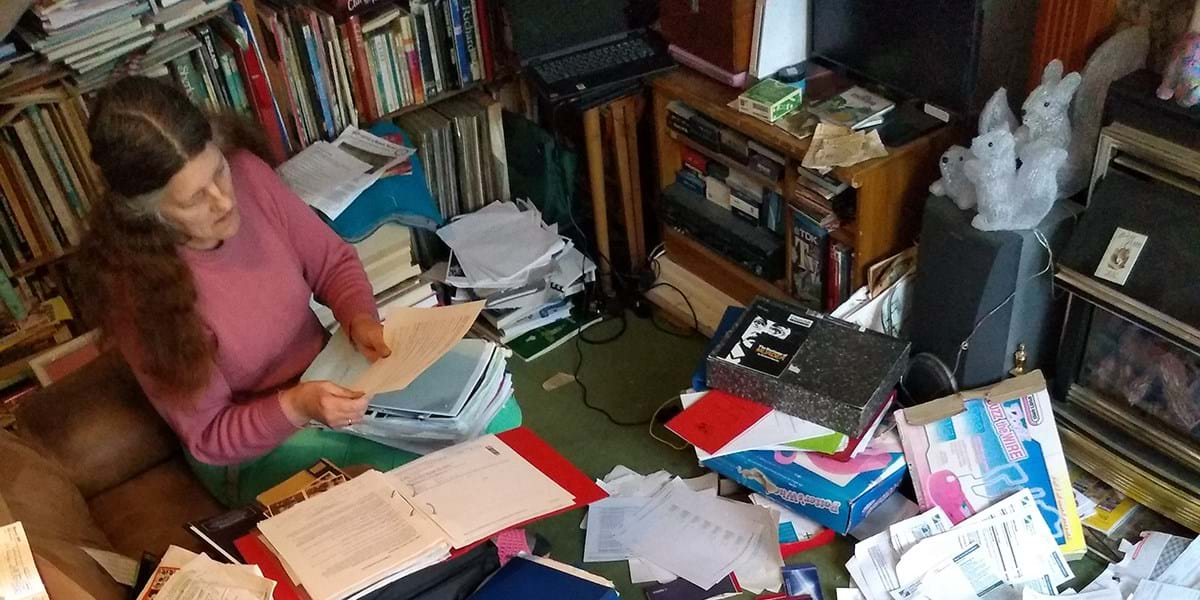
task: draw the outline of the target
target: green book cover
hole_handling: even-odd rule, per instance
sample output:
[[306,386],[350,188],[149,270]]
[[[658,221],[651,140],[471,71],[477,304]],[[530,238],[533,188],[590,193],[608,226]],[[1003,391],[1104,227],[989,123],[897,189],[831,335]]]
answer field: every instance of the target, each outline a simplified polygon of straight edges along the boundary
[[201,76],[197,73],[189,55],[186,54],[175,58],[169,62],[169,67],[173,71],[175,78],[188,96],[191,101],[199,106],[206,106],[208,102],[208,94]]
[[252,109],[234,57],[230,51],[223,47],[219,47],[217,51],[219,66],[230,94],[234,109],[240,113],[251,114]]
[[604,318],[598,315],[581,315],[574,313],[569,317],[531,331],[509,342],[508,346],[518,357],[527,362],[537,359],[572,339],[580,332],[600,322]]
[[780,82],[776,80],[768,78],[761,81],[743,93],[741,97],[757,102],[769,105],[773,105],[788,99],[793,95],[800,94],[800,89]]

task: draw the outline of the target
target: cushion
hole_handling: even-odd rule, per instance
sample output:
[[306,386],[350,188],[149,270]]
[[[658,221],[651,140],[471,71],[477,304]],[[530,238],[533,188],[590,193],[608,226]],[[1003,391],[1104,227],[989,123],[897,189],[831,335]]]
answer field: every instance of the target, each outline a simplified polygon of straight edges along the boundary
[[87,504],[62,467],[52,460],[39,454],[36,450],[9,431],[0,430],[0,495],[12,521],[21,521],[29,536],[42,536],[93,543],[102,548],[108,548],[107,539],[92,519]]
[[188,522],[220,514],[225,511],[202,486],[192,473],[182,456],[178,456],[90,499],[91,512],[116,550],[128,556],[140,556],[142,552],[149,552],[160,556],[173,544],[198,552],[206,549],[185,527]]
[[149,404],[134,376],[118,353],[108,352],[65,378],[25,399],[15,413],[20,435],[65,467],[72,481],[86,499],[133,477],[179,453],[179,442],[167,425]]
[[127,590],[118,584],[89,556],[82,550],[81,546],[110,550],[111,546],[103,533],[92,519],[84,499],[61,466],[40,454],[18,437],[6,430],[0,430],[0,526],[20,520],[28,536],[31,548],[38,560],[40,573],[46,582],[52,597],[88,597],[65,593],[73,587],[83,588],[93,598],[103,600],[124,598]]

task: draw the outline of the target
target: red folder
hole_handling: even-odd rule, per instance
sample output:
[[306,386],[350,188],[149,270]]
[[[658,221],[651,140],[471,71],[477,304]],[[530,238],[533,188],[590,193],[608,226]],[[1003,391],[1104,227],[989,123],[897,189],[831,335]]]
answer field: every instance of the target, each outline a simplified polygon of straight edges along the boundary
[[753,425],[770,413],[772,409],[762,404],[717,390],[710,390],[704,397],[672,419],[666,424],[667,428],[702,450],[710,454],[715,453]]
[[247,563],[258,566],[266,578],[276,582],[276,586],[273,592],[273,600],[312,600],[304,589],[293,583],[276,555],[270,550],[262,539],[260,533],[255,531],[234,541],[234,545]]

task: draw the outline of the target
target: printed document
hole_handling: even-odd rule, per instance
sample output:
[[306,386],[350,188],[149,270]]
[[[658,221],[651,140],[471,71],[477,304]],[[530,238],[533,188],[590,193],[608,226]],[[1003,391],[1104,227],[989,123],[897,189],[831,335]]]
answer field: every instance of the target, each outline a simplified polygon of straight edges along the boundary
[[724,578],[748,557],[755,554],[765,521],[758,516],[766,512],[772,527],[777,532],[776,518],[763,508],[728,501],[692,491],[679,481],[673,481],[631,518],[620,535],[622,541],[634,555],[648,560],[704,589],[710,588]]
[[219,563],[201,554],[171,576],[155,596],[155,600],[271,600],[276,583],[263,577],[255,566],[252,571],[248,571],[245,565],[234,565]]
[[7,600],[49,600],[49,596],[37,570],[31,549],[22,524],[18,521],[0,528],[0,598]]
[[635,514],[649,502],[649,497],[611,497],[592,504],[588,509],[588,526],[586,532],[583,558],[584,562],[607,562],[631,559],[633,556],[621,541],[616,533],[623,529],[627,520]]
[[937,534],[944,533],[954,525],[939,505],[934,508],[924,513],[893,524],[889,529],[891,544],[901,556],[919,541]]
[[383,581],[393,580],[447,558],[450,547],[442,531],[421,512],[415,510],[382,473],[369,471],[350,481],[294,506],[287,511],[260,523],[259,528],[266,539],[295,573],[299,582],[314,600],[334,600],[350,597]]
[[485,302],[479,302],[434,308],[397,307],[387,315],[383,324],[385,340],[391,352],[389,356],[370,363],[354,349],[344,331],[338,331],[301,377],[302,381],[327,380],[370,395],[404,389],[460,341],[476,320]]
[[489,435],[430,454],[390,471],[386,477],[414,506],[442,529],[454,548],[462,548],[503,530],[554,511],[573,506],[574,497],[495,436]]
[[1003,587],[1003,582],[983,550],[979,545],[972,545],[961,552],[947,559],[922,575],[916,580],[902,588],[892,592],[892,599],[897,600],[976,600],[983,597],[991,591]]
[[1073,575],[1027,489],[1022,491],[981,513],[946,532],[917,542],[903,557],[897,566],[897,573],[902,583],[926,571],[929,565],[975,546],[980,546],[993,564],[997,566],[1005,582],[1018,583],[1039,580],[1043,589],[1050,589],[1071,579]]

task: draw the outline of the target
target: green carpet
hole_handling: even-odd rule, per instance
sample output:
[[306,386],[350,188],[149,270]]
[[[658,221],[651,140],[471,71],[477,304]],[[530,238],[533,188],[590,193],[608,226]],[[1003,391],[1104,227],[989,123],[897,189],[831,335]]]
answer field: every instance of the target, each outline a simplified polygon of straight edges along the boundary
[[[511,365],[518,400],[524,412],[525,423],[588,475],[599,479],[620,463],[644,474],[661,469],[686,478],[702,473],[692,449],[677,451],[651,438],[647,426],[627,427],[613,425],[600,413],[583,406],[580,386],[571,384],[546,392],[541,385],[556,373],[572,373],[577,359],[576,345],[571,342],[529,364],[514,358]],[[588,401],[609,411],[617,420],[634,422],[648,419],[659,406],[690,386],[691,375],[704,351],[707,341],[701,337],[679,338],[660,331],[648,321],[629,316],[627,332],[615,341],[604,345],[580,344],[584,358],[579,378],[588,388]],[[615,582],[622,598],[640,600],[645,597],[639,586],[630,584],[625,562],[582,564],[584,530],[578,528],[584,513],[581,509],[536,523],[530,529],[550,540],[552,558],[587,569]],[[843,566],[853,550],[852,541],[840,536],[834,543],[789,558],[788,564],[811,563],[819,567],[825,599],[834,600],[834,588],[848,586],[848,576]],[[1088,559],[1071,563],[1079,578],[1075,590],[1090,581],[1103,567],[1102,563]],[[611,321],[587,330],[587,339],[604,339],[619,331],[619,322]],[[668,432],[659,432],[660,437],[672,440]]]

